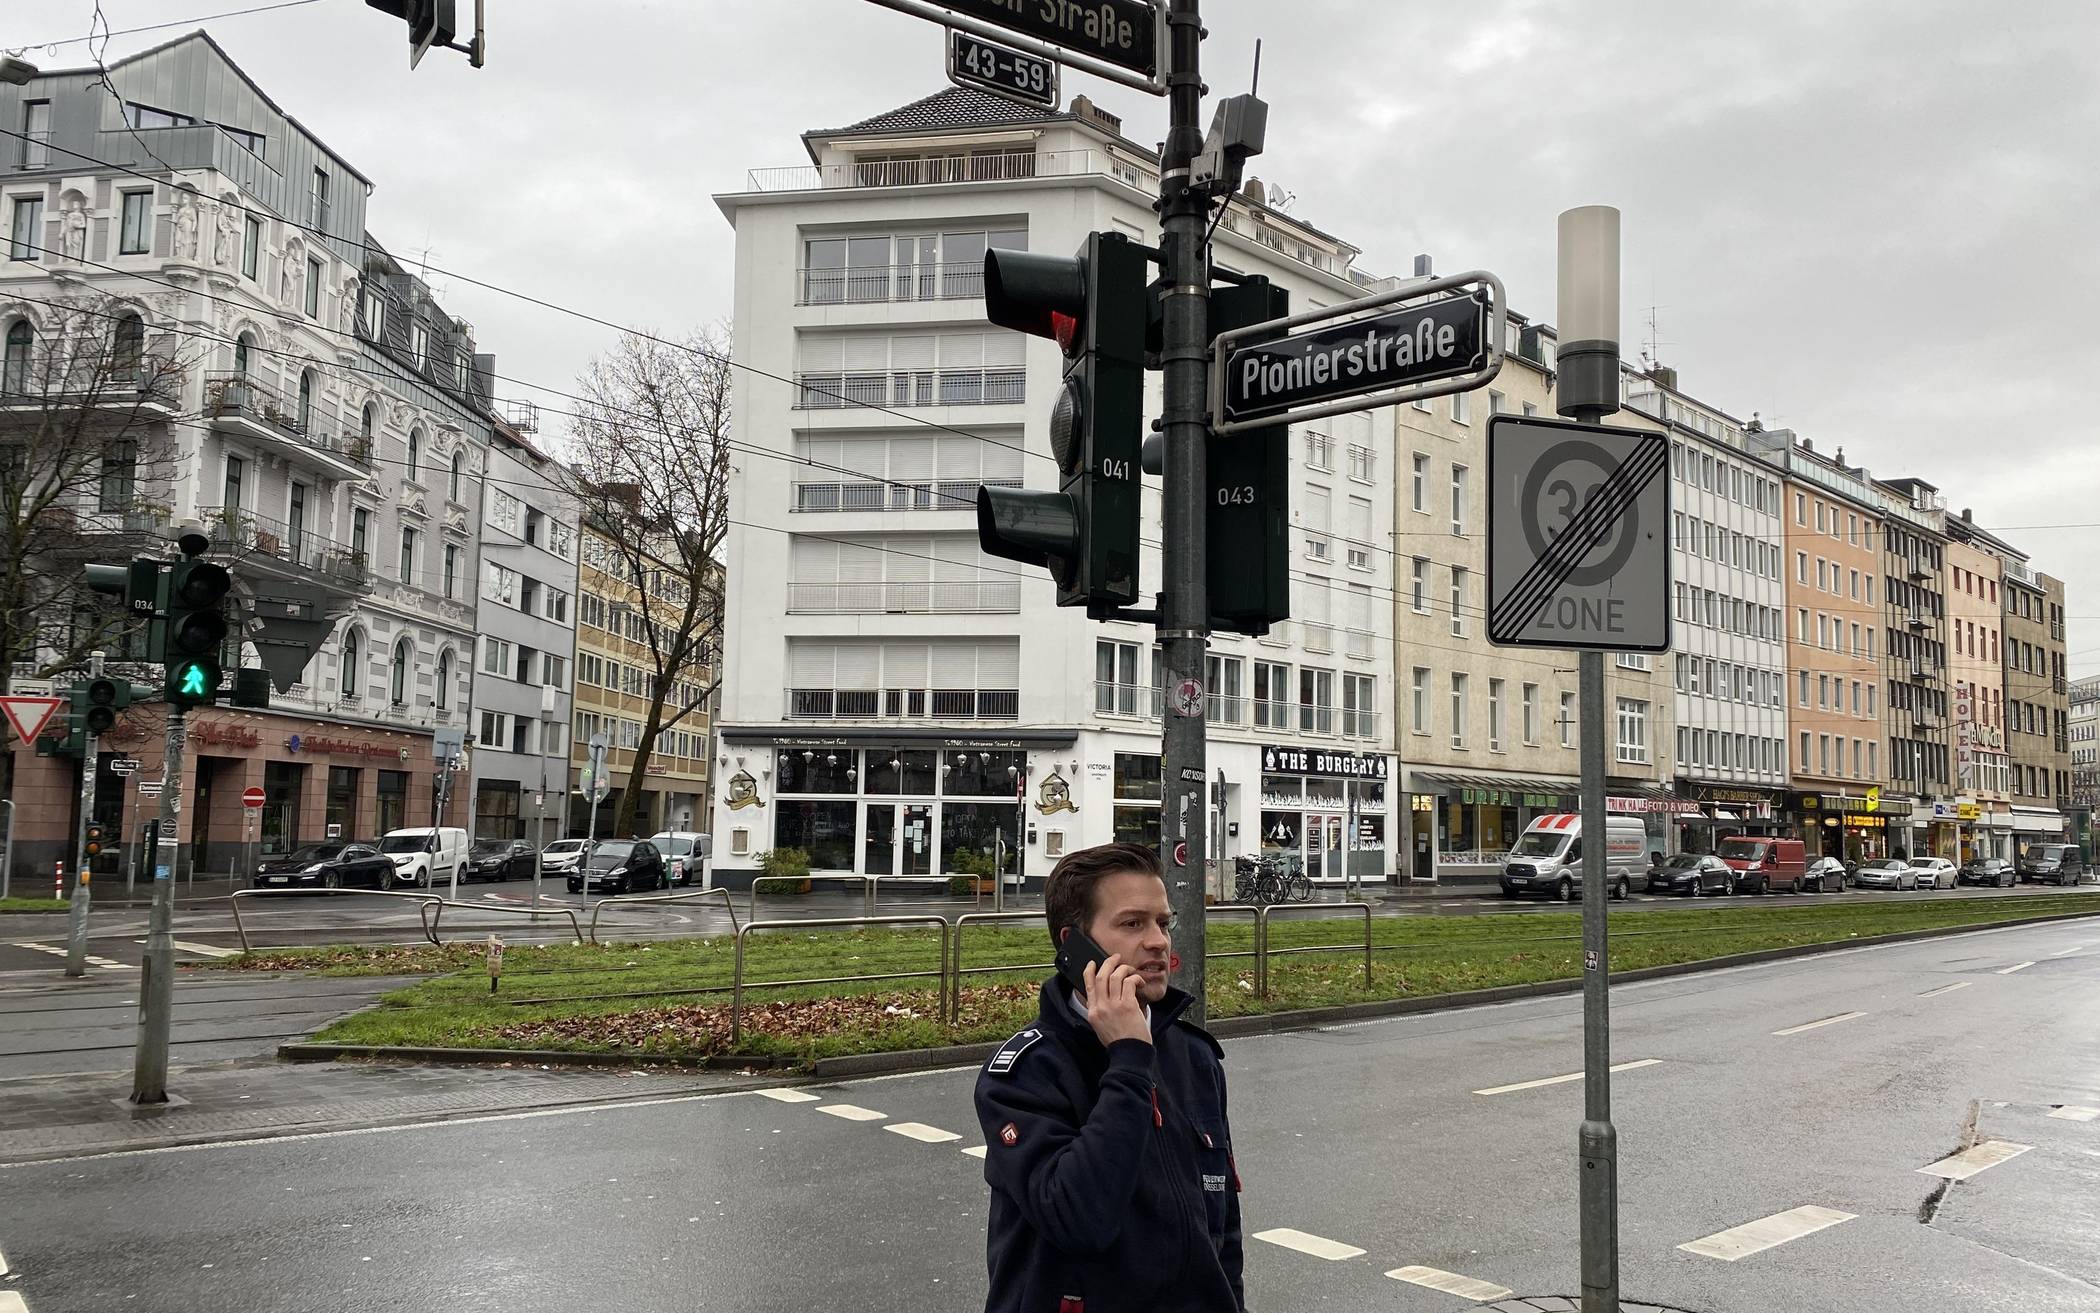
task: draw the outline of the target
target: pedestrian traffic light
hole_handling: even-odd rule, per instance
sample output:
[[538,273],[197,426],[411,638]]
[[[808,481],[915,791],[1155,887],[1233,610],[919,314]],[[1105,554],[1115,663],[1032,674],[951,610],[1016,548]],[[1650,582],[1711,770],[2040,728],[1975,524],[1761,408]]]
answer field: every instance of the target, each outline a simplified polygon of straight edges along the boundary
[[[1289,617],[1289,425],[1279,424],[1209,438],[1206,453],[1207,486],[1206,573],[1210,625],[1215,630],[1259,636]],[[1289,315],[1289,293],[1256,276],[1241,284],[1213,287],[1210,296],[1209,322],[1212,335]]]
[[987,318],[994,324],[1058,341],[1068,365],[1050,420],[1051,447],[1059,468],[1059,492],[981,487],[976,501],[980,545],[987,554],[1047,568],[1057,582],[1059,606],[1085,606],[1097,618],[1137,602],[1139,594],[1140,462],[1148,269],[1146,251],[1119,233],[1093,233],[1071,258],[997,248],[987,252],[984,269]]
[[222,566],[189,556],[174,565],[169,582],[167,618],[165,624],[165,695],[171,704],[186,707],[208,705],[216,699],[222,677],[221,650],[230,630],[224,606],[231,587],[231,577]]

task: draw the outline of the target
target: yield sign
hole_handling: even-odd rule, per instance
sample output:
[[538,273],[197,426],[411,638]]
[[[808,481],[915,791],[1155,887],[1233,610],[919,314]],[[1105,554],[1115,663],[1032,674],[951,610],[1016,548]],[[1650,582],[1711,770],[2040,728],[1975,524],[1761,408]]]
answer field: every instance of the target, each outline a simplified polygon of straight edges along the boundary
[[37,695],[13,695],[0,697],[0,708],[19,737],[26,742],[34,742],[65,700],[58,697]]

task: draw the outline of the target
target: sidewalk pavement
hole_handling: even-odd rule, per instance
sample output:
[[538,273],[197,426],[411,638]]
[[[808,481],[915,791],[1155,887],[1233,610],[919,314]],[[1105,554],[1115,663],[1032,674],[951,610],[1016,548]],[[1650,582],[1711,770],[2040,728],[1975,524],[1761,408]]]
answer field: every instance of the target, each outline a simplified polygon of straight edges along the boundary
[[778,1083],[778,1075],[682,1071],[612,1071],[551,1068],[523,1064],[488,1067],[420,1066],[378,1062],[290,1063],[262,1059],[230,1064],[172,1069],[168,1079],[172,1103],[156,1110],[131,1106],[129,1075],[60,1076],[0,1082],[0,1166],[89,1155],[531,1111],[559,1106],[721,1092]]
[[[1582,1297],[1577,1296],[1535,1296],[1514,1298],[1478,1307],[1475,1313],[1581,1313]],[[1689,1313],[1673,1306],[1664,1306],[1628,1301],[1622,1298],[1618,1306],[1622,1313]]]

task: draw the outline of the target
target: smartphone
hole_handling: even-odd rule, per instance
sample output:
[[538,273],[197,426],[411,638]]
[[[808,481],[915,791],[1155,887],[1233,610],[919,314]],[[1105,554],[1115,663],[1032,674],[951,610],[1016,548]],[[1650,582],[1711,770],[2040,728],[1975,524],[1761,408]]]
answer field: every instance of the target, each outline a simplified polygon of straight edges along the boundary
[[1090,961],[1098,967],[1105,963],[1108,955],[1079,927],[1074,926],[1069,929],[1059,947],[1055,959],[1058,971],[1071,984],[1082,1000],[1086,997],[1085,967]]

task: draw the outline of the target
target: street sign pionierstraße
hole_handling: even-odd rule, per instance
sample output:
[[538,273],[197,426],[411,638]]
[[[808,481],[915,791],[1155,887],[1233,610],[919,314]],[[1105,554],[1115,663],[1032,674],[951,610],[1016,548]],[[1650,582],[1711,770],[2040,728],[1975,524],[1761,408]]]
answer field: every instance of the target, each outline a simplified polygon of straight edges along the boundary
[[984,37],[1008,40],[1026,51],[1162,96],[1166,87],[1162,55],[1165,48],[1165,0],[873,0],[878,4]]
[[[1219,436],[1266,425],[1362,410],[1483,386],[1500,372],[1507,318],[1501,286],[1492,275],[1478,271],[1416,282],[1376,295],[1218,334],[1212,348],[1212,428]],[[1470,288],[1456,295],[1438,295],[1457,288]]]
[[1501,414],[1490,418],[1487,443],[1489,640],[1496,645],[1635,652],[1664,652],[1670,642],[1669,441],[1663,434]]

